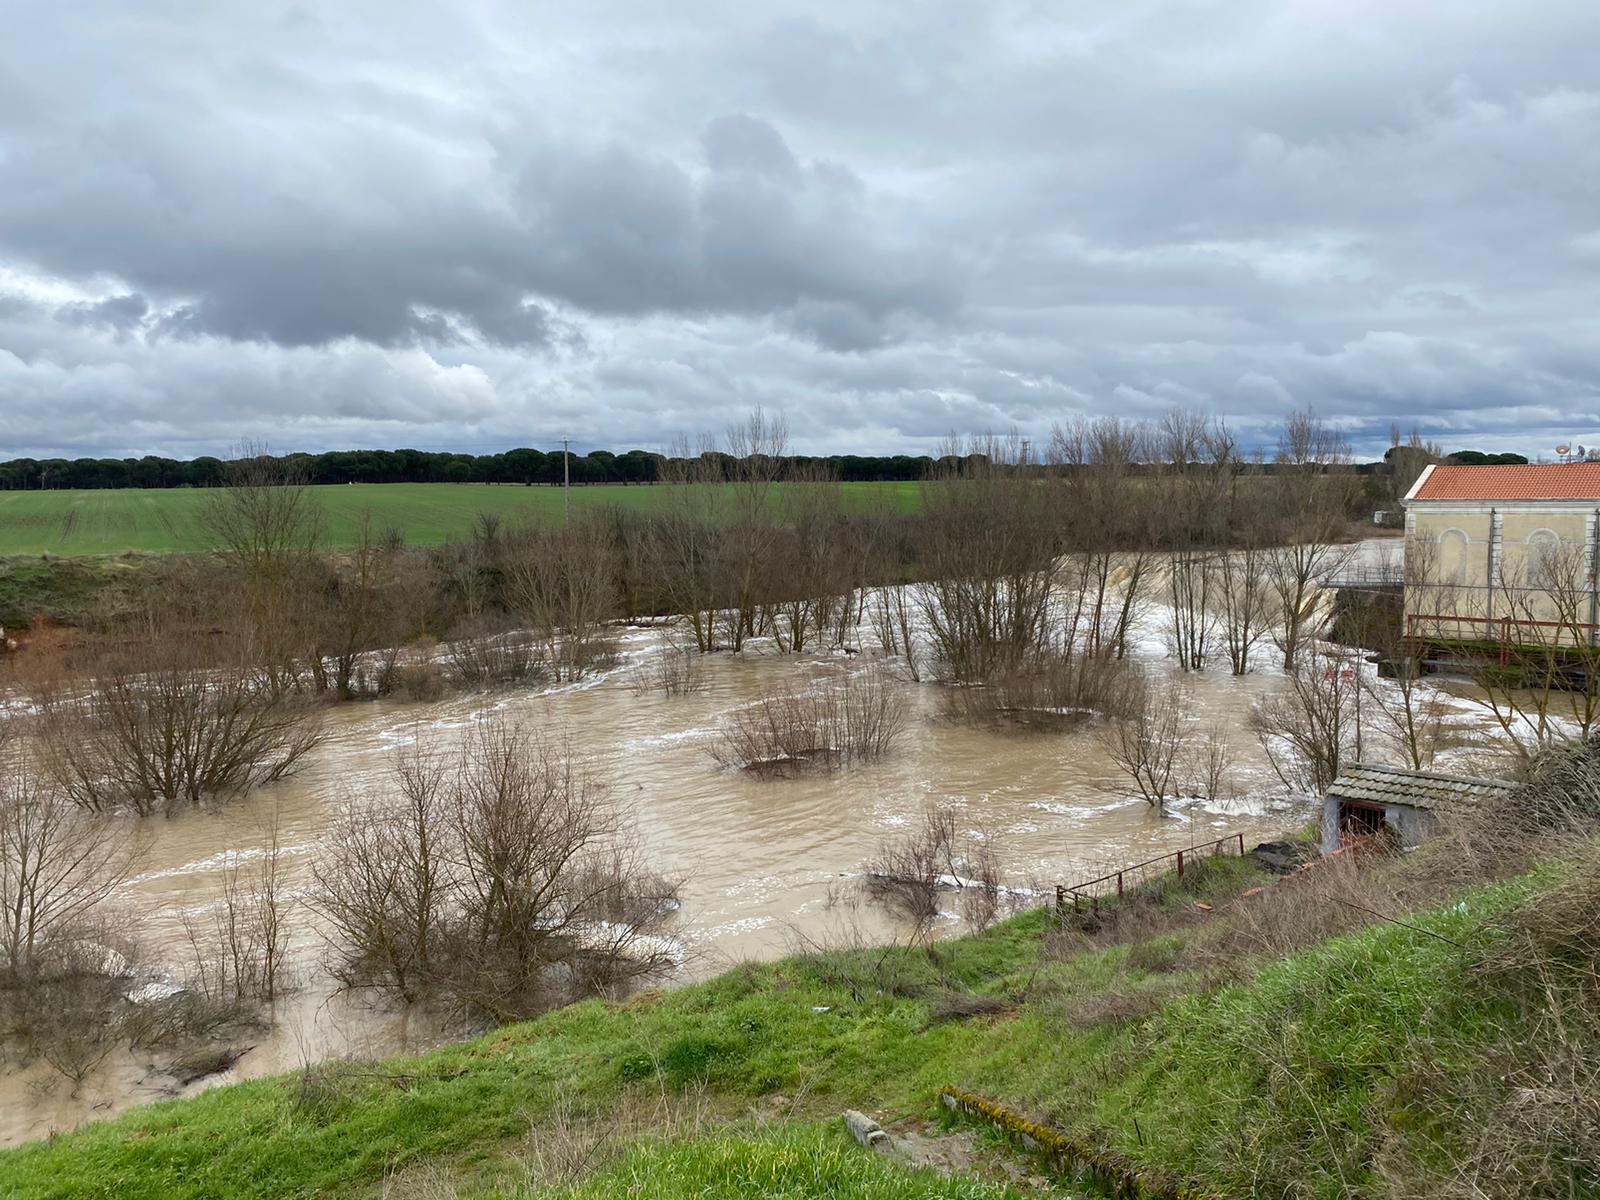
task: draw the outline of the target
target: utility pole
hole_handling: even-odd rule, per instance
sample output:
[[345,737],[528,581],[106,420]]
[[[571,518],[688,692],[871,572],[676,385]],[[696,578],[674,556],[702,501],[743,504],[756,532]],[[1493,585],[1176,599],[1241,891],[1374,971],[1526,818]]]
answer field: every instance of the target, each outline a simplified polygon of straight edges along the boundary
[[564,503],[564,525],[570,523],[570,455],[569,450],[570,438],[563,437],[563,481]]

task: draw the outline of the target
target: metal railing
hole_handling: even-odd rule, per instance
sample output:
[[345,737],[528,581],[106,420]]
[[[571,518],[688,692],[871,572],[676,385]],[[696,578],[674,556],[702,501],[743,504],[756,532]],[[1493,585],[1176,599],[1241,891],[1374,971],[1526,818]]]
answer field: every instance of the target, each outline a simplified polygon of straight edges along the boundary
[[[1406,651],[1413,655],[1429,643],[1450,640],[1483,642],[1495,646],[1501,667],[1508,665],[1514,652],[1525,650],[1555,652],[1593,650],[1600,639],[1600,624],[1572,621],[1554,621],[1471,615],[1410,613],[1406,618]],[[1454,638],[1447,639],[1443,631],[1443,625],[1455,626]]]
[[1223,855],[1236,853],[1241,859],[1245,854],[1243,833],[1236,833],[1199,845],[1186,848],[1127,866],[1094,879],[1072,885],[1057,885],[1055,902],[1057,917],[1063,916],[1070,906],[1077,913],[1085,907],[1098,908],[1101,902],[1121,898],[1130,890],[1158,876],[1174,872],[1181,880],[1187,868],[1197,862]]
[[1343,588],[1358,587],[1401,587],[1406,582],[1403,564],[1391,565],[1363,565],[1347,566],[1330,572],[1319,581],[1323,587]]

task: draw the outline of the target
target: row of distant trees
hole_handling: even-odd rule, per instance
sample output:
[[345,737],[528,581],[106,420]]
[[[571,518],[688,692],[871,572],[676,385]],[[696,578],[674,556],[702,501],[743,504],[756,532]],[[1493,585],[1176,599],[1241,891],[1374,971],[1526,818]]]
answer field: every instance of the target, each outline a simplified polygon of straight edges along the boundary
[[[618,454],[603,449],[564,457],[563,451],[516,448],[502,453],[479,455],[414,450],[359,450],[283,455],[277,460],[310,484],[387,483],[482,483],[532,485],[561,485],[568,471],[573,484],[644,484],[660,482],[671,473],[671,456],[635,449]],[[0,490],[210,487],[225,483],[228,465],[217,457],[203,456],[187,461],[154,456],[122,459],[16,459],[0,463]],[[934,472],[937,460],[928,456],[871,456],[839,455],[823,457],[785,456],[784,467],[808,474],[823,465],[831,478],[847,481],[920,480]],[[738,474],[728,455],[713,452],[708,456],[726,480]]]
[[[549,485],[561,484],[568,473],[574,485],[660,483],[685,465],[680,458],[637,449],[618,454],[603,449],[564,458],[563,451],[518,448],[495,454],[476,455],[414,450],[356,450],[282,456],[281,462],[310,484],[441,482]],[[187,461],[148,455],[140,458],[16,459],[0,463],[0,490],[212,487],[224,483],[228,465],[219,458],[204,455]],[[975,456],[812,456],[784,455],[777,464],[781,473],[813,478],[821,467],[829,478],[847,482],[909,481],[967,473],[982,467]],[[1462,450],[1448,457],[1450,461],[1468,464],[1526,463],[1527,459],[1515,454]],[[703,455],[711,475],[731,482],[739,477],[739,467],[728,454],[708,450]],[[1392,449],[1381,462],[1355,469],[1379,474],[1396,465]],[[1040,462],[1026,465],[1045,472],[1050,465]]]

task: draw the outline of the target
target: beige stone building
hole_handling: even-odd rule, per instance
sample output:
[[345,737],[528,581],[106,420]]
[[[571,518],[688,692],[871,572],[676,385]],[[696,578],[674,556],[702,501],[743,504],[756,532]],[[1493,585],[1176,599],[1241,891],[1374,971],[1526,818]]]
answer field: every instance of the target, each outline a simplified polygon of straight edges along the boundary
[[1464,639],[1486,638],[1520,644],[1593,646],[1600,642],[1600,595],[1596,586],[1600,555],[1600,462],[1508,466],[1428,466],[1406,496],[1406,614],[1409,632],[1425,638]]

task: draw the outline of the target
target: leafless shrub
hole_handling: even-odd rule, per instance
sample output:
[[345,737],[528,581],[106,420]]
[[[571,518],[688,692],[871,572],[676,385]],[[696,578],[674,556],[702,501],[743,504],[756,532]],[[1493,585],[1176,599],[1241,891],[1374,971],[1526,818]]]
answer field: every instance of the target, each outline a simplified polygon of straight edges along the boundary
[[953,1021],[964,1021],[1005,1012],[1009,1006],[1003,997],[948,991],[930,1005],[929,1020],[935,1024]]
[[950,718],[967,724],[998,725],[1049,732],[1077,726],[1097,714],[1124,714],[1136,707],[1142,695],[1137,675],[1126,661],[1106,655],[1091,655],[1052,651],[1018,668],[1001,673],[983,685],[950,687],[941,696],[943,712]]
[[902,586],[877,588],[873,593],[871,600],[872,620],[880,648],[884,654],[902,656],[913,682],[921,680],[921,647],[914,615],[915,602],[910,588]]
[[1586,1195],[1600,1169],[1600,994],[1595,967],[1600,948],[1600,864],[1592,841],[1569,847],[1564,877],[1490,922],[1468,945],[1467,987],[1491,997],[1507,1016],[1477,1034],[1482,1046],[1475,1069],[1447,1071],[1416,1063],[1395,1082],[1407,1103],[1432,1114],[1450,1133],[1451,1154],[1439,1156],[1410,1153],[1402,1142],[1380,1158],[1381,1173],[1397,1194],[1440,1198],[1467,1195],[1500,1199]]
[[237,603],[230,606],[242,627],[238,632],[249,642],[249,659],[257,664],[269,689],[276,692],[290,689],[298,683],[308,651],[308,634],[323,612],[314,584],[324,524],[320,503],[307,483],[303,466],[291,458],[274,458],[261,443],[244,443],[226,467],[224,487],[207,493],[201,521],[227,571],[226,578],[237,593]]
[[432,757],[411,753],[396,763],[394,792],[368,803],[352,804],[329,832],[325,856],[314,866],[315,890],[312,902],[331,924],[336,942],[334,973],[347,987],[375,982],[409,1002],[418,999],[436,975],[434,961],[446,939],[447,900],[459,883],[449,841],[445,763]]
[[[317,590],[304,629],[309,642],[308,663],[316,689],[342,700],[384,692],[395,656],[394,642],[408,634],[404,614],[408,604],[394,594],[398,586],[401,538],[394,532],[375,529],[370,509],[359,515],[356,544],[349,552],[332,559],[322,559],[303,568],[309,585]],[[406,579],[409,588],[417,581]]]
[[613,614],[617,601],[618,548],[611,524],[603,519],[586,519],[565,527],[526,527],[507,538],[503,556],[507,595],[516,611],[544,641],[543,657],[555,679],[576,679],[610,657],[611,649],[603,637],[604,624]]
[[123,1038],[135,1049],[150,1049],[180,1045],[212,1046],[216,1037],[236,1031],[242,1024],[255,1024],[258,1014],[244,1010],[236,1000],[214,1000],[197,991],[181,990],[165,997],[141,999],[139,1003],[124,1006],[119,1011],[117,1024]]
[[1231,776],[1235,760],[1227,724],[1219,721],[1208,726],[1191,746],[1190,764],[1191,788],[1194,794],[1211,801],[1226,800],[1232,792]]
[[1079,1029],[1091,1029],[1107,1026],[1119,1026],[1148,1019],[1172,999],[1174,993],[1169,989],[1141,987],[1114,987],[1100,991],[1064,997],[1055,1005],[1065,1023]]
[[906,729],[907,704],[895,681],[877,667],[848,674],[818,690],[781,692],[734,711],[723,722],[709,752],[720,766],[777,773],[879,760],[888,754]]
[[1192,938],[1184,948],[1183,965],[1229,970],[1251,961],[1283,958],[1314,944],[1389,917],[1398,917],[1445,895],[1422,888],[1406,874],[1388,871],[1383,856],[1346,853],[1323,860],[1309,869],[1270,885],[1263,894],[1238,898],[1227,906],[1227,920],[1207,930],[1207,936]]
[[444,667],[446,678],[452,686],[469,690],[486,689],[547,679],[549,671],[540,640],[524,631],[502,629],[498,622],[480,618],[457,628],[444,646]]
[[71,1082],[74,1094],[87,1078],[125,1039],[118,1017],[124,983],[117,975],[105,971],[103,947],[80,941],[57,954],[48,970],[33,977],[24,991],[11,997],[14,1014],[19,1009],[26,1014],[31,1049]]
[[634,682],[635,695],[658,693],[670,697],[693,694],[704,690],[706,685],[700,652],[692,645],[686,644],[676,637],[669,635],[660,649],[653,652],[642,667]]
[[1357,695],[1361,686],[1356,668],[1311,642],[1297,647],[1293,664],[1285,669],[1284,689],[1254,703],[1248,723],[1258,737],[1276,774],[1287,788],[1322,794],[1333,782],[1355,748],[1358,720]]
[[1172,970],[1178,963],[1183,944],[1181,938],[1172,936],[1142,938],[1130,946],[1124,960],[1127,968],[1148,973],[1158,973]]
[[284,887],[284,865],[277,820],[269,825],[267,843],[258,855],[248,856],[231,851],[223,862],[221,895],[202,909],[183,913],[182,922],[190,954],[187,981],[190,988],[208,999],[223,1005],[260,1001],[271,1003],[290,982],[286,970],[290,902]]
[[915,937],[924,936],[940,913],[940,894],[958,895],[964,918],[975,928],[985,927],[998,916],[1008,892],[1003,883],[999,851],[992,837],[962,829],[958,810],[948,806],[932,806],[924,811],[919,824],[908,834],[889,841],[869,864],[865,882],[869,897],[912,925]]
[[1176,794],[1179,781],[1178,774],[1188,740],[1187,718],[1188,698],[1181,686],[1172,684],[1146,693],[1144,701],[1130,714],[1114,718],[1099,731],[1099,741],[1106,754],[1130,779],[1139,793],[1152,807],[1163,809],[1168,799]]
[[944,458],[962,466],[925,486],[919,555],[927,577],[916,587],[939,678],[971,685],[1024,666],[1048,647],[1052,635],[1053,593],[1059,571],[1055,495],[1018,471],[1028,453],[1018,437],[974,439],[963,458],[952,444]]
[[0,782],[0,979],[26,981],[49,969],[51,963],[84,939],[91,917],[126,877],[135,857],[126,831],[77,809],[58,787],[19,760]]
[[316,868],[313,903],[333,927],[333,968],[346,985],[381,987],[409,1000],[435,994],[497,1021],[526,1016],[576,992],[608,991],[671,966],[670,950],[652,936],[672,907],[670,889],[646,869],[636,848],[622,836],[600,783],[574,766],[563,750],[506,724],[491,723],[474,730],[453,760],[419,752],[397,768],[397,796],[351,806],[330,835],[328,851]]
[[1579,843],[1600,833],[1600,747],[1591,746],[1580,750],[1548,751],[1529,764],[1528,781],[1503,803],[1488,809],[1480,809],[1465,821],[1464,838],[1483,853],[1493,853],[1514,866],[1557,847]]
[[437,644],[431,639],[423,639],[400,649],[385,658],[378,686],[380,694],[417,702],[433,701],[443,697],[447,688],[445,667],[438,661]]
[[305,1065],[298,1075],[291,1107],[296,1117],[315,1126],[325,1126],[336,1120],[354,1104],[365,1089],[370,1086],[369,1073],[359,1064],[349,1060],[331,1059]]
[[266,681],[247,663],[230,654],[221,662],[195,645],[194,633],[156,624],[124,631],[128,644],[103,649],[81,679],[40,677],[32,691],[40,722],[39,758],[72,801],[93,811],[130,810],[143,816],[232,797],[289,773],[321,739],[316,706]]

